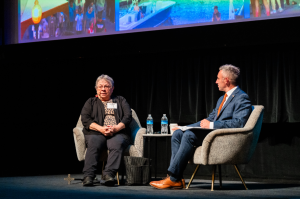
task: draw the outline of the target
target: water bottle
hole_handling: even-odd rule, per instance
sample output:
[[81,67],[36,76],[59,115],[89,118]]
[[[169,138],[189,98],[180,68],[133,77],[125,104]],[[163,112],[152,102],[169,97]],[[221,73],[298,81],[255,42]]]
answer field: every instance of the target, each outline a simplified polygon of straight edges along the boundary
[[153,119],[151,115],[152,114],[149,114],[147,120],[147,134],[153,134]]
[[166,114],[163,114],[163,117],[161,119],[161,134],[168,134],[168,117],[167,119]]

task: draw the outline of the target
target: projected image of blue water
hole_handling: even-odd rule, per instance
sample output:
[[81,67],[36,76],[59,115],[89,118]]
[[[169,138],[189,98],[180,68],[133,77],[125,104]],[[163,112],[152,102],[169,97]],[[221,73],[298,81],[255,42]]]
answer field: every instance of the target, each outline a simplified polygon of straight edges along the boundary
[[42,40],[53,39],[53,38],[62,39],[70,37],[85,36],[91,36],[95,34],[99,35],[103,34],[107,34],[115,32],[115,0],[36,0],[21,0],[19,5],[21,10],[20,17],[21,24],[20,29],[22,41]]
[[119,30],[122,31],[144,28],[151,28],[167,26],[173,26],[193,24],[204,24],[217,22],[219,23],[231,21],[241,21],[250,19],[254,20],[260,18],[274,18],[292,15],[300,15],[300,1],[298,0],[293,1],[285,0],[158,0],[120,0],[119,17]]

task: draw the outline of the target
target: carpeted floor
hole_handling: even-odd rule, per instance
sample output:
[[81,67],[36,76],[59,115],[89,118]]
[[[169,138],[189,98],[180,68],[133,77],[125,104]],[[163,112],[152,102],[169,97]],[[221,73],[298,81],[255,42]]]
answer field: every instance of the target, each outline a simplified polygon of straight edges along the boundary
[[[250,190],[245,190],[240,181],[223,181],[223,186],[222,191],[219,187],[218,181],[215,182],[215,191],[211,192],[210,180],[194,180],[191,186],[188,190],[184,189],[180,190],[161,190],[155,189],[149,186],[124,186],[107,187],[103,186],[83,187],[81,181],[72,181],[70,185],[64,179],[68,175],[57,175],[53,176],[16,177],[0,177],[0,198],[3,199],[27,198],[34,199],[53,199],[68,198],[72,199],[83,198],[91,199],[96,198],[125,198],[132,199],[139,198],[148,199],[153,198],[157,199],[162,198],[184,198],[188,199],[197,198],[252,198],[262,198],[267,199],[271,198],[290,199],[300,199],[300,182],[290,181],[278,182],[245,182]],[[75,175],[75,174],[70,177],[77,178],[82,178],[82,175]]]

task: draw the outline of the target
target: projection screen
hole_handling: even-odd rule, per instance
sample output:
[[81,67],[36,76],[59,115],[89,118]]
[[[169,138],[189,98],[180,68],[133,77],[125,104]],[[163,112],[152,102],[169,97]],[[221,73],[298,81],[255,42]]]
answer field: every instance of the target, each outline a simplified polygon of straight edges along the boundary
[[19,0],[19,34],[18,43],[22,43],[51,40],[117,34],[145,31],[188,27],[197,26],[239,22],[300,16],[300,0],[50,0]]

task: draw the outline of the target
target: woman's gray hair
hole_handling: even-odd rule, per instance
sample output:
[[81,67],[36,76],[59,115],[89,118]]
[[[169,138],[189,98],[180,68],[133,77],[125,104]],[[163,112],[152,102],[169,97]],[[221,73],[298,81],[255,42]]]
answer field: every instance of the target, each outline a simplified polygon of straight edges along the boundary
[[222,66],[218,69],[223,71],[223,77],[225,77],[229,78],[230,82],[234,85],[237,85],[237,81],[240,74],[240,69],[238,67],[228,64]]
[[102,75],[98,77],[96,81],[95,87],[97,90],[97,85],[99,81],[103,79],[109,83],[110,85],[110,86],[114,87],[114,81],[110,76],[103,74]]

